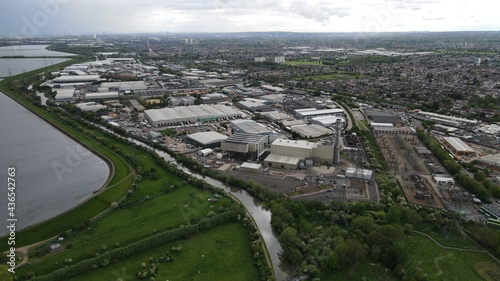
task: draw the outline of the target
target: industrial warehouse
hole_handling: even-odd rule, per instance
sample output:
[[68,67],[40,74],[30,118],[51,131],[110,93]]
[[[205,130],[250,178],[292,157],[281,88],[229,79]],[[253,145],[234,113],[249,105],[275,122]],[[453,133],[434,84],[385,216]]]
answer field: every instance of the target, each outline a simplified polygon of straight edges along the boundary
[[202,122],[220,119],[241,118],[243,114],[241,111],[224,105],[192,105],[192,106],[169,108],[145,110],[145,117],[153,126],[157,127],[181,124],[185,122]]
[[190,142],[199,147],[206,148],[213,147],[217,147],[221,145],[221,142],[228,138],[229,137],[216,132],[210,131],[208,132],[201,132],[190,134],[186,136],[186,141]]

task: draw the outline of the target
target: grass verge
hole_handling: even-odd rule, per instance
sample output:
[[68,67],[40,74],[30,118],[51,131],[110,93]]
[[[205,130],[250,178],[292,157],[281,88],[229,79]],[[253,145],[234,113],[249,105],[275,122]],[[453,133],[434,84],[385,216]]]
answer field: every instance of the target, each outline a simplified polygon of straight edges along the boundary
[[[239,222],[233,222],[220,225],[191,236],[187,239],[174,241],[130,257],[126,258],[115,264],[69,279],[71,281],[82,281],[87,280],[104,281],[121,279],[126,280],[136,280],[136,274],[140,271],[144,271],[142,263],[149,265],[149,258],[157,259],[166,252],[173,257],[173,262],[161,263],[155,278],[159,280],[218,280],[222,281],[243,280],[253,281],[258,279],[259,274],[252,258],[252,254],[249,244],[240,242],[247,239],[247,232]],[[171,249],[180,245],[183,249],[178,253],[174,253]]]

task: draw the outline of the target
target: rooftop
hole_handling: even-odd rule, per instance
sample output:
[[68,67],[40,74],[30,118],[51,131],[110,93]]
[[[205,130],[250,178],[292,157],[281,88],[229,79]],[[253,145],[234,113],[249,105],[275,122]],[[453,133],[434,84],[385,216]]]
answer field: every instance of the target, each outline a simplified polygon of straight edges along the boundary
[[266,157],[265,161],[288,164],[293,165],[298,165],[298,164],[302,159],[303,158],[292,156],[283,155],[275,154],[270,154]]
[[257,134],[268,134],[272,133],[272,131],[268,129],[268,128],[261,124],[252,120],[246,119],[239,119],[231,121],[231,127],[244,133]]
[[444,137],[443,139],[449,144],[457,151],[464,152],[474,152],[474,151],[471,147],[464,143],[461,139],[453,137]]
[[498,154],[493,154],[482,157],[478,160],[480,162],[491,165],[496,166],[500,166],[500,153],[496,153]]
[[310,148],[312,149],[317,147],[317,143],[310,142],[301,140],[296,140],[280,139],[276,139],[272,144],[272,145],[276,145],[293,148]]
[[215,143],[220,142],[228,138],[226,135],[221,134],[217,132],[209,131],[211,132],[200,132],[187,135],[187,139],[188,138],[198,143],[206,145],[207,144]]
[[243,144],[259,142],[260,141],[264,138],[267,138],[267,136],[251,134],[239,133],[237,133],[225,139],[225,142],[235,143],[239,143]]

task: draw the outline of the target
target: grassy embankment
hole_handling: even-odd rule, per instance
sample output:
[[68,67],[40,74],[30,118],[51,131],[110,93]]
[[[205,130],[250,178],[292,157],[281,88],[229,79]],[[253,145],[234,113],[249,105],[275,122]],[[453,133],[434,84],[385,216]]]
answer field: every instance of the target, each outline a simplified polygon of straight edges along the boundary
[[[74,139],[104,159],[113,169],[112,178],[108,180],[107,187],[113,188],[105,188],[99,196],[96,196],[75,208],[43,223],[30,227],[16,233],[16,246],[18,247],[38,242],[60,234],[60,233],[69,229],[74,225],[90,219],[110,207],[111,203],[120,199],[131,185],[134,179],[131,167],[120,157],[115,153],[98,143],[82,133],[62,122],[41,108],[34,105],[13,92],[8,87],[8,82],[25,77],[29,77],[41,72],[56,70],[68,62],[30,72],[8,78],[0,82],[0,90],[8,96],[40,117],[61,131]],[[0,241],[0,250],[7,250],[6,238],[2,238]]]

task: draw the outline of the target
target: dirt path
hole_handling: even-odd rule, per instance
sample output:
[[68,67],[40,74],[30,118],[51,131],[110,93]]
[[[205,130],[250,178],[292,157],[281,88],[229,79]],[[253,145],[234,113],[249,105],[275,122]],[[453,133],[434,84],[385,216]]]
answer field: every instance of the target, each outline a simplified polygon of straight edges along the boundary
[[[21,266],[27,263],[29,258],[29,251],[30,249],[39,245],[55,239],[59,236],[55,236],[48,239],[29,245],[17,248],[16,251],[16,253],[21,253],[23,256],[23,258],[21,262],[16,265],[16,268]],[[3,253],[8,253],[8,251],[7,251]]]
[[443,245],[427,234],[416,230],[406,229],[405,229],[419,234],[425,236],[435,243],[438,246],[445,249],[463,251],[473,252],[484,253],[488,255],[499,264],[500,264],[500,260],[499,260],[483,247],[476,242],[471,238],[469,236],[466,231],[462,229],[467,237],[468,238],[472,240],[477,246],[481,248],[482,249],[472,249],[456,247],[449,246]]

